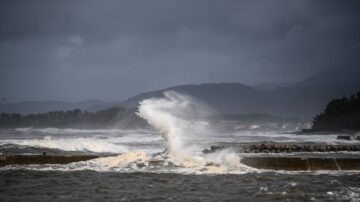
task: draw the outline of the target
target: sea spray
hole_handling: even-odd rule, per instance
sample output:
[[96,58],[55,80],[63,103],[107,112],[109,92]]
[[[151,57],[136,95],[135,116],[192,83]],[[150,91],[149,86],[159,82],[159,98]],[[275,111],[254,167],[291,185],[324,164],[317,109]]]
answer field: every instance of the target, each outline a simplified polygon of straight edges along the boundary
[[225,150],[211,154],[205,156],[195,152],[189,145],[191,138],[206,133],[210,135],[211,131],[206,129],[206,124],[198,124],[198,120],[194,119],[198,114],[197,109],[202,107],[188,96],[171,91],[166,91],[163,98],[153,98],[142,101],[139,106],[138,115],[146,120],[152,126],[160,132],[166,142],[169,158],[185,168],[184,170],[188,171],[188,169],[214,173],[222,173],[229,169],[248,168],[240,163],[240,159],[234,151],[229,150]]
[[190,117],[189,114],[194,106],[189,100],[190,98],[172,91],[164,92],[164,98],[153,98],[142,101],[139,106],[138,115],[143,118],[152,126],[160,132],[166,142],[168,153],[173,157],[178,158],[182,158],[187,154],[186,149],[184,146],[184,134],[191,131],[186,131],[186,129],[189,129],[190,125],[189,121],[185,119]]

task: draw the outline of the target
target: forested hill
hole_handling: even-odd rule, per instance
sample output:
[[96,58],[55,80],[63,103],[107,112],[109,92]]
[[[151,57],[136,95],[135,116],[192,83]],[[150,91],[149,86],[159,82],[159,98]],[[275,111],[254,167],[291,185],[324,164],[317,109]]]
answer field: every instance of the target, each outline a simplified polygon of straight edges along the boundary
[[338,132],[345,131],[360,131],[360,90],[358,93],[354,94],[349,97],[344,97],[340,99],[334,99],[326,106],[325,110],[314,118],[313,124],[312,131],[334,131]]

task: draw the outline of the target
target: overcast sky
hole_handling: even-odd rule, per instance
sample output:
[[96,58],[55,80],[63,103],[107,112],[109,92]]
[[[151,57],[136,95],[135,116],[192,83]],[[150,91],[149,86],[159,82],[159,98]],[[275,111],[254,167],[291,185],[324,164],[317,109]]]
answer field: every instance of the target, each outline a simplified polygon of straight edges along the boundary
[[181,84],[193,84],[213,82],[238,82],[251,85],[263,82],[286,82],[297,81],[327,68],[359,65],[360,41],[360,1],[294,1],[284,0],[280,1],[228,0],[203,1],[199,0],[179,1],[163,0],[95,1],[87,0],[83,1],[71,0],[67,1],[3,0],[0,3],[0,97],[6,97],[8,101],[41,100],[58,100],[77,101],[92,98],[106,100],[121,100],[144,91],[159,89]]

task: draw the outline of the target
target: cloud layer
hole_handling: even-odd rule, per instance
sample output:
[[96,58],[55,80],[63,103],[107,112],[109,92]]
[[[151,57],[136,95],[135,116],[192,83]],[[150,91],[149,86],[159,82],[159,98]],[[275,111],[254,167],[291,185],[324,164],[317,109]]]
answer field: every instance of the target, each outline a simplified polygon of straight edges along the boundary
[[360,1],[289,1],[285,0],[265,1],[236,0],[218,1],[189,0],[185,1],[158,0],[154,1],[90,1],[43,1],[39,0],[23,1],[8,1],[0,2],[0,96],[13,100],[41,100],[46,99],[77,100],[92,98],[111,100],[120,100],[144,91],[189,83],[220,82],[238,82],[248,84],[272,81],[283,82],[300,80],[325,68],[335,67],[359,66],[360,38]]

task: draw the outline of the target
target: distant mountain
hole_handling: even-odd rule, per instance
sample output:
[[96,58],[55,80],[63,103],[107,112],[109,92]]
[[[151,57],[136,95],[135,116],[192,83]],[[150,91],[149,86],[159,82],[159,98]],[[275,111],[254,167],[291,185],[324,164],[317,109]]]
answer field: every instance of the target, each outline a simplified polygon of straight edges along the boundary
[[360,76],[360,68],[352,68],[346,67],[348,68],[329,68],[324,70],[305,79],[298,82],[289,83],[273,82],[266,82],[257,84],[252,87],[258,90],[273,90],[277,88],[286,87],[286,88],[290,87],[309,86],[314,86],[334,84],[341,84],[339,85],[348,84],[356,84],[360,83],[359,74]]
[[360,68],[339,68],[337,69],[327,69],[302,81],[293,83],[263,83],[253,87],[237,83],[213,83],[197,85],[182,85],[160,90],[142,93],[130,98],[123,102],[107,102],[96,100],[89,100],[75,103],[55,101],[33,102],[24,102],[0,105],[0,112],[29,114],[30,113],[41,113],[58,110],[68,110],[77,108],[91,112],[105,109],[110,107],[119,106],[130,108],[136,108],[141,100],[153,97],[162,97],[164,92],[171,90],[191,96],[213,107],[218,113],[227,114],[244,114],[263,113],[286,117],[297,117],[304,120],[310,120],[318,113],[323,110],[328,102],[334,98],[340,97],[360,91],[360,79],[358,79],[360,72]]
[[136,107],[140,101],[152,97],[163,97],[163,92],[171,90],[189,95],[210,105],[220,113],[246,114],[255,113],[264,113],[287,117],[297,117],[307,120],[311,120],[313,116],[324,109],[329,100],[356,92],[360,90],[360,82],[355,79],[359,74],[355,74],[358,69],[332,69],[326,70],[315,75],[300,82],[272,87],[261,86],[253,87],[237,83],[228,83],[192,85],[187,85],[177,86],[161,90],[143,93],[124,101],[122,106],[129,107]]
[[292,83],[275,83],[269,82],[265,82],[263,83],[257,84],[253,86],[256,90],[273,90],[280,87],[290,87],[294,84]]
[[[168,91],[174,91],[186,94],[199,99],[207,103],[218,102],[219,100],[225,104],[225,106],[227,102],[231,102],[238,100],[238,95],[249,96],[255,92],[252,87],[237,83],[218,83],[220,84],[212,83],[208,84],[194,85],[185,85],[177,86],[161,90],[148,92],[140,94],[127,100],[123,102],[122,106],[129,107],[136,107],[140,101],[148,98],[155,97],[163,97],[163,92]],[[245,104],[241,100],[240,103]]]
[[347,67],[343,68],[332,68],[326,69],[302,81],[294,83],[294,86],[312,86],[317,85],[338,84],[356,84],[360,83],[360,67]]
[[90,111],[96,111],[111,107],[116,105],[118,103],[112,102],[108,102],[97,100],[85,100],[87,101],[77,102],[52,101],[30,101],[14,103],[4,104],[0,104],[0,113],[18,113],[25,114],[38,113],[42,113],[50,111],[63,110],[67,110],[78,109]]

